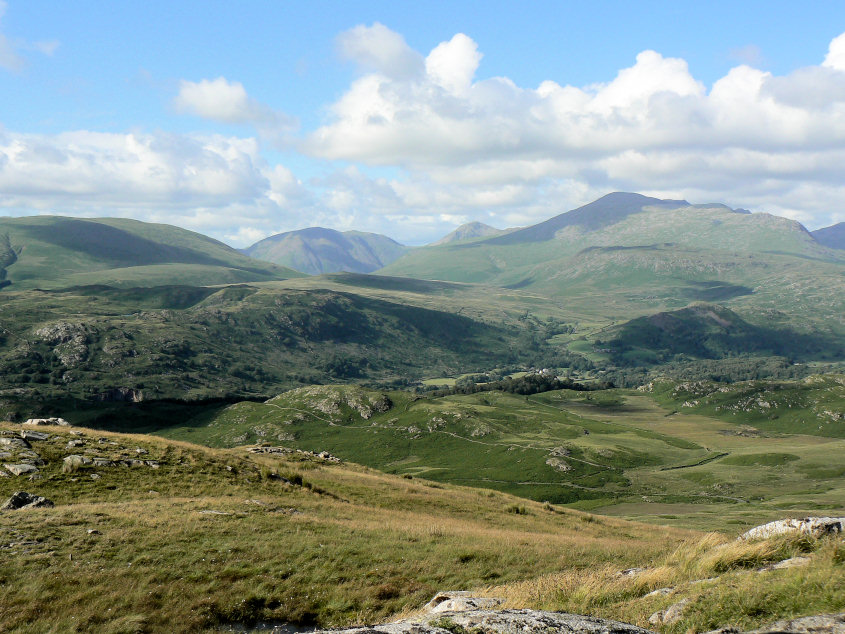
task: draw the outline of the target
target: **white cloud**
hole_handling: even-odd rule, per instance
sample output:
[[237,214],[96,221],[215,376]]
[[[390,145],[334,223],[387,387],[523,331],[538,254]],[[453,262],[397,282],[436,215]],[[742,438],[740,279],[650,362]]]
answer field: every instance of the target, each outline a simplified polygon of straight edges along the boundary
[[251,138],[165,134],[112,134],[78,131],[56,135],[0,134],[0,207],[14,214],[28,209],[87,216],[115,215],[175,224],[207,232],[220,237],[235,232],[233,227],[274,228],[300,222],[300,214],[315,205],[311,195],[283,166],[269,166],[262,157],[258,140]]
[[845,33],[838,36],[831,41],[828,52],[823,63],[823,66],[842,71],[845,71]]
[[468,90],[482,57],[478,51],[476,43],[463,33],[458,33],[448,42],[444,42],[435,47],[426,58],[425,62],[426,72],[431,81],[451,93],[462,95]]
[[423,71],[423,57],[409,47],[401,35],[376,22],[370,27],[359,25],[341,34],[337,39],[338,48],[342,56],[365,68],[389,77],[399,79],[414,77]]
[[535,88],[520,86],[507,77],[476,78],[482,56],[474,40],[460,33],[424,54],[411,49],[401,35],[378,23],[349,30],[338,37],[338,50],[362,71],[327,109],[326,123],[302,136],[296,146],[304,154],[329,161],[314,171],[322,175],[303,183],[289,167],[268,163],[262,144],[291,122],[281,114],[250,97],[243,85],[222,77],[182,83],[173,105],[181,111],[215,121],[255,126],[257,138],[203,135],[67,133],[53,136],[0,133],[0,206],[12,211],[39,209],[91,215],[132,215],[144,219],[181,224],[242,245],[275,232],[316,225],[377,231],[414,245],[436,239],[464,221],[476,219],[501,227],[538,222],[615,190],[637,191],[695,202],[715,201],[794,217],[814,228],[841,220],[845,178],[845,34],[832,41],[826,60],[780,77],[742,63],[708,87],[694,77],[685,61],[646,50],[607,81],[579,87],[548,79]]
[[222,76],[212,80],[204,79],[197,82],[181,80],[179,92],[173,101],[174,107],[180,112],[227,124],[248,124],[255,127],[261,136],[278,145],[287,143],[287,135],[296,125],[295,120],[248,96],[245,87],[239,82],[231,82]]
[[[794,217],[798,208],[818,226],[834,217],[829,205],[845,175],[845,33],[834,40],[823,63],[779,77],[744,64],[734,68],[708,88],[691,74],[685,59],[667,58],[654,51],[645,51],[610,81],[579,87],[547,80],[534,89],[519,86],[507,78],[474,79],[481,56],[474,41],[462,33],[436,46],[425,58],[426,72],[392,73],[374,61],[368,66],[376,71],[360,75],[330,108],[331,120],[306,137],[301,149],[315,156],[373,166],[401,166],[406,176],[388,184],[399,198],[398,206],[420,214],[442,211],[458,214],[496,212],[524,217],[532,222],[598,195],[614,189],[660,190],[675,198],[692,191],[706,200],[725,200],[737,205],[787,209]],[[414,58],[401,37],[378,24],[378,39],[401,44],[404,58]],[[548,191],[559,196],[557,207],[549,207]],[[365,26],[349,33],[371,33]],[[745,61],[756,61],[749,48]]]

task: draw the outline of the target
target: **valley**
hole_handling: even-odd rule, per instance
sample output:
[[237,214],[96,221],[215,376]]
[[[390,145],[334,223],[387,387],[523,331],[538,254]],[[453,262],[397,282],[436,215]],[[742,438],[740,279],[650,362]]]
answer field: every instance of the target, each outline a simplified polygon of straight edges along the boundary
[[[486,226],[464,226],[434,244],[408,249],[379,235],[305,230],[271,237],[252,257],[192,231],[128,220],[44,217],[0,219],[0,499],[22,491],[49,499],[55,506],[0,511],[0,625],[14,631],[163,631],[173,622],[186,632],[280,624],[326,628],[413,615],[440,590],[468,589],[508,607],[576,611],[675,633],[724,626],[757,627],[781,617],[845,610],[841,537],[785,538],[745,543],[733,539],[753,526],[786,517],[845,516],[845,321],[845,252],[820,242],[795,221],[726,207],[616,193],[531,227],[499,231]],[[649,620],[683,598],[691,606],[672,623]],[[66,419],[71,426],[30,427],[25,420],[51,417]],[[792,557],[803,561],[797,569],[766,569]],[[765,594],[756,579],[771,574]]]

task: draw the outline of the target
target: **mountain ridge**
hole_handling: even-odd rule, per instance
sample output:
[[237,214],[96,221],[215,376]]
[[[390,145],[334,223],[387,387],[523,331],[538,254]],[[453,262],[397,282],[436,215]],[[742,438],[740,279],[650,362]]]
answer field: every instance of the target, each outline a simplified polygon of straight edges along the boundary
[[278,280],[301,276],[296,271],[246,256],[230,246],[202,234],[170,225],[117,218],[78,218],[62,216],[32,216],[19,218],[0,218],[0,280],[18,288],[73,286],[83,284],[104,284],[126,286],[153,286],[161,284],[197,284],[206,285]]

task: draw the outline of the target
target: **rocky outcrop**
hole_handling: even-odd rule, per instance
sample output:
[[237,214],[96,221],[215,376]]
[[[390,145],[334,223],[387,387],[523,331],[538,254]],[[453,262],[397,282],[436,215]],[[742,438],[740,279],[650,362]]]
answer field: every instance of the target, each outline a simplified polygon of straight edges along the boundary
[[422,613],[416,617],[385,624],[355,627],[341,630],[331,630],[332,634],[368,634],[372,633],[395,634],[547,634],[556,633],[619,634],[651,634],[648,630],[616,621],[572,614],[522,609],[508,610],[498,610],[490,609],[502,604],[504,600],[497,598],[472,596],[471,592],[461,591],[439,592],[423,609]]
[[820,537],[831,534],[842,533],[845,526],[845,517],[809,517],[801,519],[787,519],[774,521],[751,529],[740,536],[739,539],[744,540],[764,539],[792,533],[806,534],[815,537]]
[[248,452],[256,454],[296,454],[312,458],[320,459],[330,463],[339,464],[343,460],[325,451],[317,452],[295,449],[284,447],[260,446],[246,448]]
[[24,491],[16,491],[0,508],[0,510],[12,510],[51,507],[55,504],[50,500],[41,496],[36,496]]
[[26,420],[23,425],[39,426],[43,425],[70,426],[70,423],[64,419],[59,417],[53,417],[49,418],[34,418]]
[[424,608],[424,610],[431,613],[440,613],[450,611],[454,612],[483,609],[489,609],[501,605],[504,600],[497,598],[473,597],[469,591],[452,591],[450,592],[439,592]]
[[678,621],[682,618],[689,601],[688,599],[684,599],[664,609],[654,613],[650,617],[648,622],[652,625],[667,625],[672,624]]
[[39,469],[35,466],[30,464],[20,463],[22,464],[7,464],[9,463],[3,465],[11,474],[16,476],[39,473]]
[[551,633],[622,634],[650,634],[648,630],[631,625],[606,619],[562,613],[528,610],[470,610],[461,612],[443,612],[431,614],[419,621],[400,621],[386,624],[358,627],[341,630],[332,630],[333,634],[368,634],[372,633],[395,634],[452,634],[463,631],[484,634],[547,634]]

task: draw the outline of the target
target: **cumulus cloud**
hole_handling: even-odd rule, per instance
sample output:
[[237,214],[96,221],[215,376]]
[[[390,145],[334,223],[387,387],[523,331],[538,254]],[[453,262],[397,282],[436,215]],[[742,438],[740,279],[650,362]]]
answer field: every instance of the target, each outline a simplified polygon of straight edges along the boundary
[[284,135],[293,129],[296,123],[292,118],[267,106],[250,97],[241,82],[231,81],[222,76],[212,80],[204,79],[197,82],[181,80],[179,91],[173,101],[174,107],[180,112],[193,115],[213,121],[228,124],[248,124],[254,126],[262,136],[279,143],[284,143]]
[[[845,33],[832,41],[826,58],[817,65],[779,77],[742,63],[708,87],[692,75],[685,60],[646,50],[611,80],[580,87],[547,80],[535,88],[518,86],[508,78],[475,78],[481,57],[475,42],[463,33],[434,47],[425,57],[410,51],[402,38],[381,25],[354,28],[340,39],[358,42],[358,58],[371,60],[364,71],[329,109],[331,119],[307,136],[301,148],[314,156],[375,166],[402,166],[406,178],[388,183],[406,209],[433,212],[445,203],[453,213],[498,211],[536,221],[549,211],[545,203],[548,190],[561,194],[556,212],[613,189],[660,191],[671,197],[700,194],[702,198],[814,218],[816,226],[839,217],[828,207],[845,176]],[[398,72],[360,42],[389,41],[404,59],[424,59],[424,72],[413,62],[413,72]],[[760,59],[750,48],[743,54],[747,63]]]
[[382,24],[377,22],[370,26],[359,25],[341,34],[337,40],[339,51],[344,58],[355,62],[365,69],[371,70],[390,78],[405,79],[418,75],[423,69],[423,57],[408,46],[403,37]]
[[255,235],[255,231],[269,233],[290,223],[297,223],[314,203],[309,192],[285,167],[268,165],[261,155],[259,142],[252,138],[166,134],[119,134],[78,131],[54,135],[40,135],[0,133],[0,206],[12,214],[27,209],[87,216],[118,215],[160,222],[168,222],[221,236],[231,234],[233,225],[244,228],[243,236]]
[[378,23],[353,28],[337,37],[339,54],[356,64],[360,72],[336,101],[327,106],[325,124],[298,137],[297,150],[322,162],[315,178],[303,183],[289,168],[267,162],[263,148],[269,131],[285,126],[286,117],[250,97],[243,85],[225,78],[183,81],[173,104],[179,111],[219,122],[255,126],[257,138],[200,135],[68,133],[54,136],[0,134],[0,206],[10,209],[34,208],[99,215],[122,214],[190,226],[240,245],[279,231],[317,225],[378,231],[412,244],[434,240],[465,220],[480,220],[501,227],[535,223],[618,189],[699,202],[719,202],[789,216],[813,228],[845,220],[845,33],[833,40],[824,61],[779,77],[754,67],[752,55],[709,86],[694,77],[685,61],[645,50],[611,78],[580,87],[552,77],[535,87],[521,86],[508,78],[480,74],[482,54],[470,36],[460,33],[425,52],[413,51],[401,35]]
[[454,36],[450,41],[441,43],[430,52],[425,61],[426,74],[433,82],[453,94],[464,94],[469,88],[482,57],[478,51],[476,43],[462,32]]

